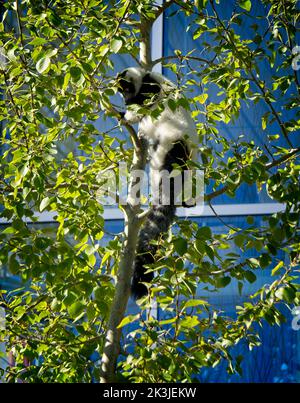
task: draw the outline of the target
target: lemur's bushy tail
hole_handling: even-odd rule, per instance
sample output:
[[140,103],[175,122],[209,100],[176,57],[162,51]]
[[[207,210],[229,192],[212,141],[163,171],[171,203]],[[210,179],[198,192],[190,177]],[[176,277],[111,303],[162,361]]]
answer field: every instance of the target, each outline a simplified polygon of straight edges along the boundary
[[174,219],[176,208],[174,205],[165,205],[160,206],[153,206],[148,216],[146,221],[140,230],[139,239],[137,247],[137,252],[134,265],[134,272],[132,282],[132,295],[136,300],[147,294],[147,287],[140,282],[150,282],[153,278],[153,272],[145,273],[148,269],[144,266],[155,262],[154,261],[154,256],[157,249],[157,245],[151,244],[151,240],[157,241],[161,236],[167,232]]

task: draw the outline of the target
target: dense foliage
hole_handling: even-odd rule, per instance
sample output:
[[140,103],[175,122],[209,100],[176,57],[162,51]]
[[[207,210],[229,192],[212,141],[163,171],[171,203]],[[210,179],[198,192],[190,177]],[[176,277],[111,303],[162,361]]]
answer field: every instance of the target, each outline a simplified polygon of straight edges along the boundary
[[[81,0],[48,1],[23,0],[4,2],[0,36],[2,52],[0,71],[2,137],[1,141],[0,190],[1,218],[8,221],[0,233],[0,262],[12,274],[20,277],[22,284],[17,290],[0,292],[1,304],[6,313],[6,327],[0,334],[16,362],[6,370],[7,381],[22,379],[29,382],[89,382],[100,379],[99,360],[95,362],[95,354],[101,357],[124,233],[113,235],[108,243],[101,241],[106,232],[103,217],[104,209],[96,197],[102,179],[97,175],[101,170],[116,169],[119,161],[131,162],[133,151],[125,129],[114,116],[111,101],[117,90],[114,66],[115,55],[128,55],[133,65],[137,63],[140,35],[139,20],[153,17],[159,8],[149,0],[123,0],[115,1]],[[274,0],[263,1],[265,13],[259,16],[252,14],[250,0],[237,2],[228,19],[220,18],[220,10],[228,3],[224,0],[165,1],[165,9],[173,3],[174,13],[186,14],[196,47],[207,50],[184,55],[179,51],[161,62],[175,74],[183,90],[192,90],[190,99],[199,134],[200,168],[204,168],[206,186],[213,190],[205,196],[208,203],[225,193],[233,198],[239,187],[256,185],[259,191],[265,189],[273,200],[285,205],[282,212],[265,217],[264,227],[257,227],[252,217],[248,217],[246,229],[227,227],[223,234],[214,234],[209,227],[185,220],[176,222],[180,229],[161,242],[160,254],[152,268],[162,275],[155,279],[150,298],[142,302],[139,314],[126,316],[121,324],[124,330],[117,375],[131,382],[191,381],[206,366],[215,366],[223,359],[227,360],[229,374],[240,370],[241,357],[232,358],[231,349],[243,339],[252,348],[260,343],[252,325],[267,322],[271,325],[279,325],[286,319],[280,310],[283,304],[292,307],[300,304],[297,277],[300,247],[299,226],[300,204],[299,173],[299,106],[300,91],[298,70],[292,68],[299,16],[295,1]],[[234,282],[242,294],[245,282],[255,284],[257,270],[271,270],[275,281],[257,290],[243,305],[236,308],[236,316],[230,318],[199,296],[199,286],[214,293]],[[220,121],[230,125],[237,117],[242,106],[247,104],[250,108],[256,103],[265,104],[266,112],[261,117],[262,130],[266,133],[263,147],[240,137],[229,140],[218,126]],[[53,212],[56,225],[42,225],[35,222],[36,212]],[[149,309],[154,298],[169,318],[159,321]],[[239,27],[247,20],[252,20],[252,37],[239,36]],[[267,63],[274,69],[272,77],[263,78],[262,63]],[[106,132],[99,130],[104,119],[113,119],[114,123]],[[218,102],[210,100],[210,91],[218,91]],[[256,257],[243,258],[247,250],[255,250]],[[75,146],[65,154],[67,141]],[[284,250],[284,261],[277,256]]]

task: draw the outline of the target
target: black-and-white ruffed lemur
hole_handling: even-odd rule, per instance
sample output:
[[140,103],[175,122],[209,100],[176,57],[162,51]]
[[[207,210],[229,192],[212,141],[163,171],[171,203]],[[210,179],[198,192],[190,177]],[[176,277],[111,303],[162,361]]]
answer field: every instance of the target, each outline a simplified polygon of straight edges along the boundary
[[[158,185],[161,193],[161,179],[160,173],[163,169],[170,173],[174,168],[179,166],[182,172],[188,169],[187,160],[197,161],[197,153],[195,145],[197,141],[197,134],[195,124],[189,111],[178,105],[175,110],[171,110],[167,103],[171,99],[176,100],[183,95],[176,95],[176,86],[160,74],[147,71],[141,68],[131,67],[118,74],[117,78],[120,92],[124,99],[127,109],[124,115],[125,120],[132,124],[139,122],[139,134],[148,140],[150,147],[149,156],[151,189]],[[137,299],[147,294],[147,288],[143,282],[149,283],[153,278],[153,272],[148,272],[145,266],[154,263],[154,258],[158,247],[150,242],[159,240],[160,236],[167,232],[175,217],[176,208],[174,187],[172,181],[169,196],[170,202],[168,206],[161,203],[163,195],[160,194],[158,199],[153,201],[150,212],[139,233],[139,237],[134,265],[134,272],[132,282],[132,296]],[[156,119],[150,116],[151,110],[155,110],[158,106],[162,106],[162,111]],[[142,114],[137,112],[137,106],[144,106],[148,107],[149,114]],[[183,202],[181,206],[191,207]]]

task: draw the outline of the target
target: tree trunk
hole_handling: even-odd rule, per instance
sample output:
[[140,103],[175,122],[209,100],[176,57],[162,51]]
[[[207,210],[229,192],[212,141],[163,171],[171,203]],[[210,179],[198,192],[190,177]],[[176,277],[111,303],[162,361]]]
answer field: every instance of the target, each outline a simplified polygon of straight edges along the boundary
[[139,228],[137,216],[131,211],[125,219],[125,238],[120,262],[115,294],[110,314],[102,360],[101,377],[101,383],[113,382],[116,364],[119,353],[120,341],[122,329],[118,327],[123,317],[124,317],[130,293],[131,280],[133,272],[133,264]]
[[[140,204],[133,205],[128,202],[125,208],[124,239],[117,279],[115,294],[110,313],[102,359],[101,374],[100,383],[114,382],[115,371],[120,347],[120,341],[122,329],[118,327],[125,314],[128,301],[130,295],[131,283],[133,272],[133,265],[135,256],[138,237],[138,233],[142,220],[139,216],[140,210]],[[141,139],[135,145],[134,156],[131,171],[136,170],[145,170],[147,155],[147,145],[145,141]],[[131,189],[133,184],[131,179],[129,188],[128,201],[132,200]]]
[[[133,272],[133,265],[135,257],[138,238],[138,232],[144,217],[140,215],[140,203],[137,205],[132,204],[132,199],[131,190],[133,183],[131,178],[127,203],[125,210],[125,222],[124,235],[125,237],[122,250],[117,279],[115,294],[110,313],[102,359],[100,383],[114,382],[115,378],[115,373],[120,347],[120,341],[122,329],[119,329],[118,326],[124,317],[130,295],[131,283]],[[140,26],[140,32],[141,36],[140,45],[140,59],[141,65],[145,70],[150,70],[152,65],[151,54],[151,45],[150,38],[151,28],[154,20],[147,20],[141,17]],[[126,126],[131,132],[134,144],[134,156],[131,171],[137,170],[141,170],[145,171],[147,156],[147,144],[145,140],[141,138],[137,138],[133,128]]]

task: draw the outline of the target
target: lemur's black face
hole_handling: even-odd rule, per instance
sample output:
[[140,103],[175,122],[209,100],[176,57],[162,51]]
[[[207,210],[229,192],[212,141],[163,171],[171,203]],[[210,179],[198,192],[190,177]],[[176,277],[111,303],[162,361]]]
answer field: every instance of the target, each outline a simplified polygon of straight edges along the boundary
[[134,85],[132,81],[131,81],[129,77],[126,77],[127,73],[126,69],[125,71],[124,71],[118,75],[119,85],[119,92],[123,95],[126,105],[133,104],[132,99],[134,99],[136,90]]
[[[130,105],[135,104],[142,106],[146,100],[149,100],[160,92],[161,88],[158,82],[152,77],[150,73],[146,73],[143,77],[140,83],[134,81],[136,80],[131,76],[129,70],[125,70],[118,75],[120,93],[123,95],[126,105]],[[136,87],[140,86],[140,88]]]

